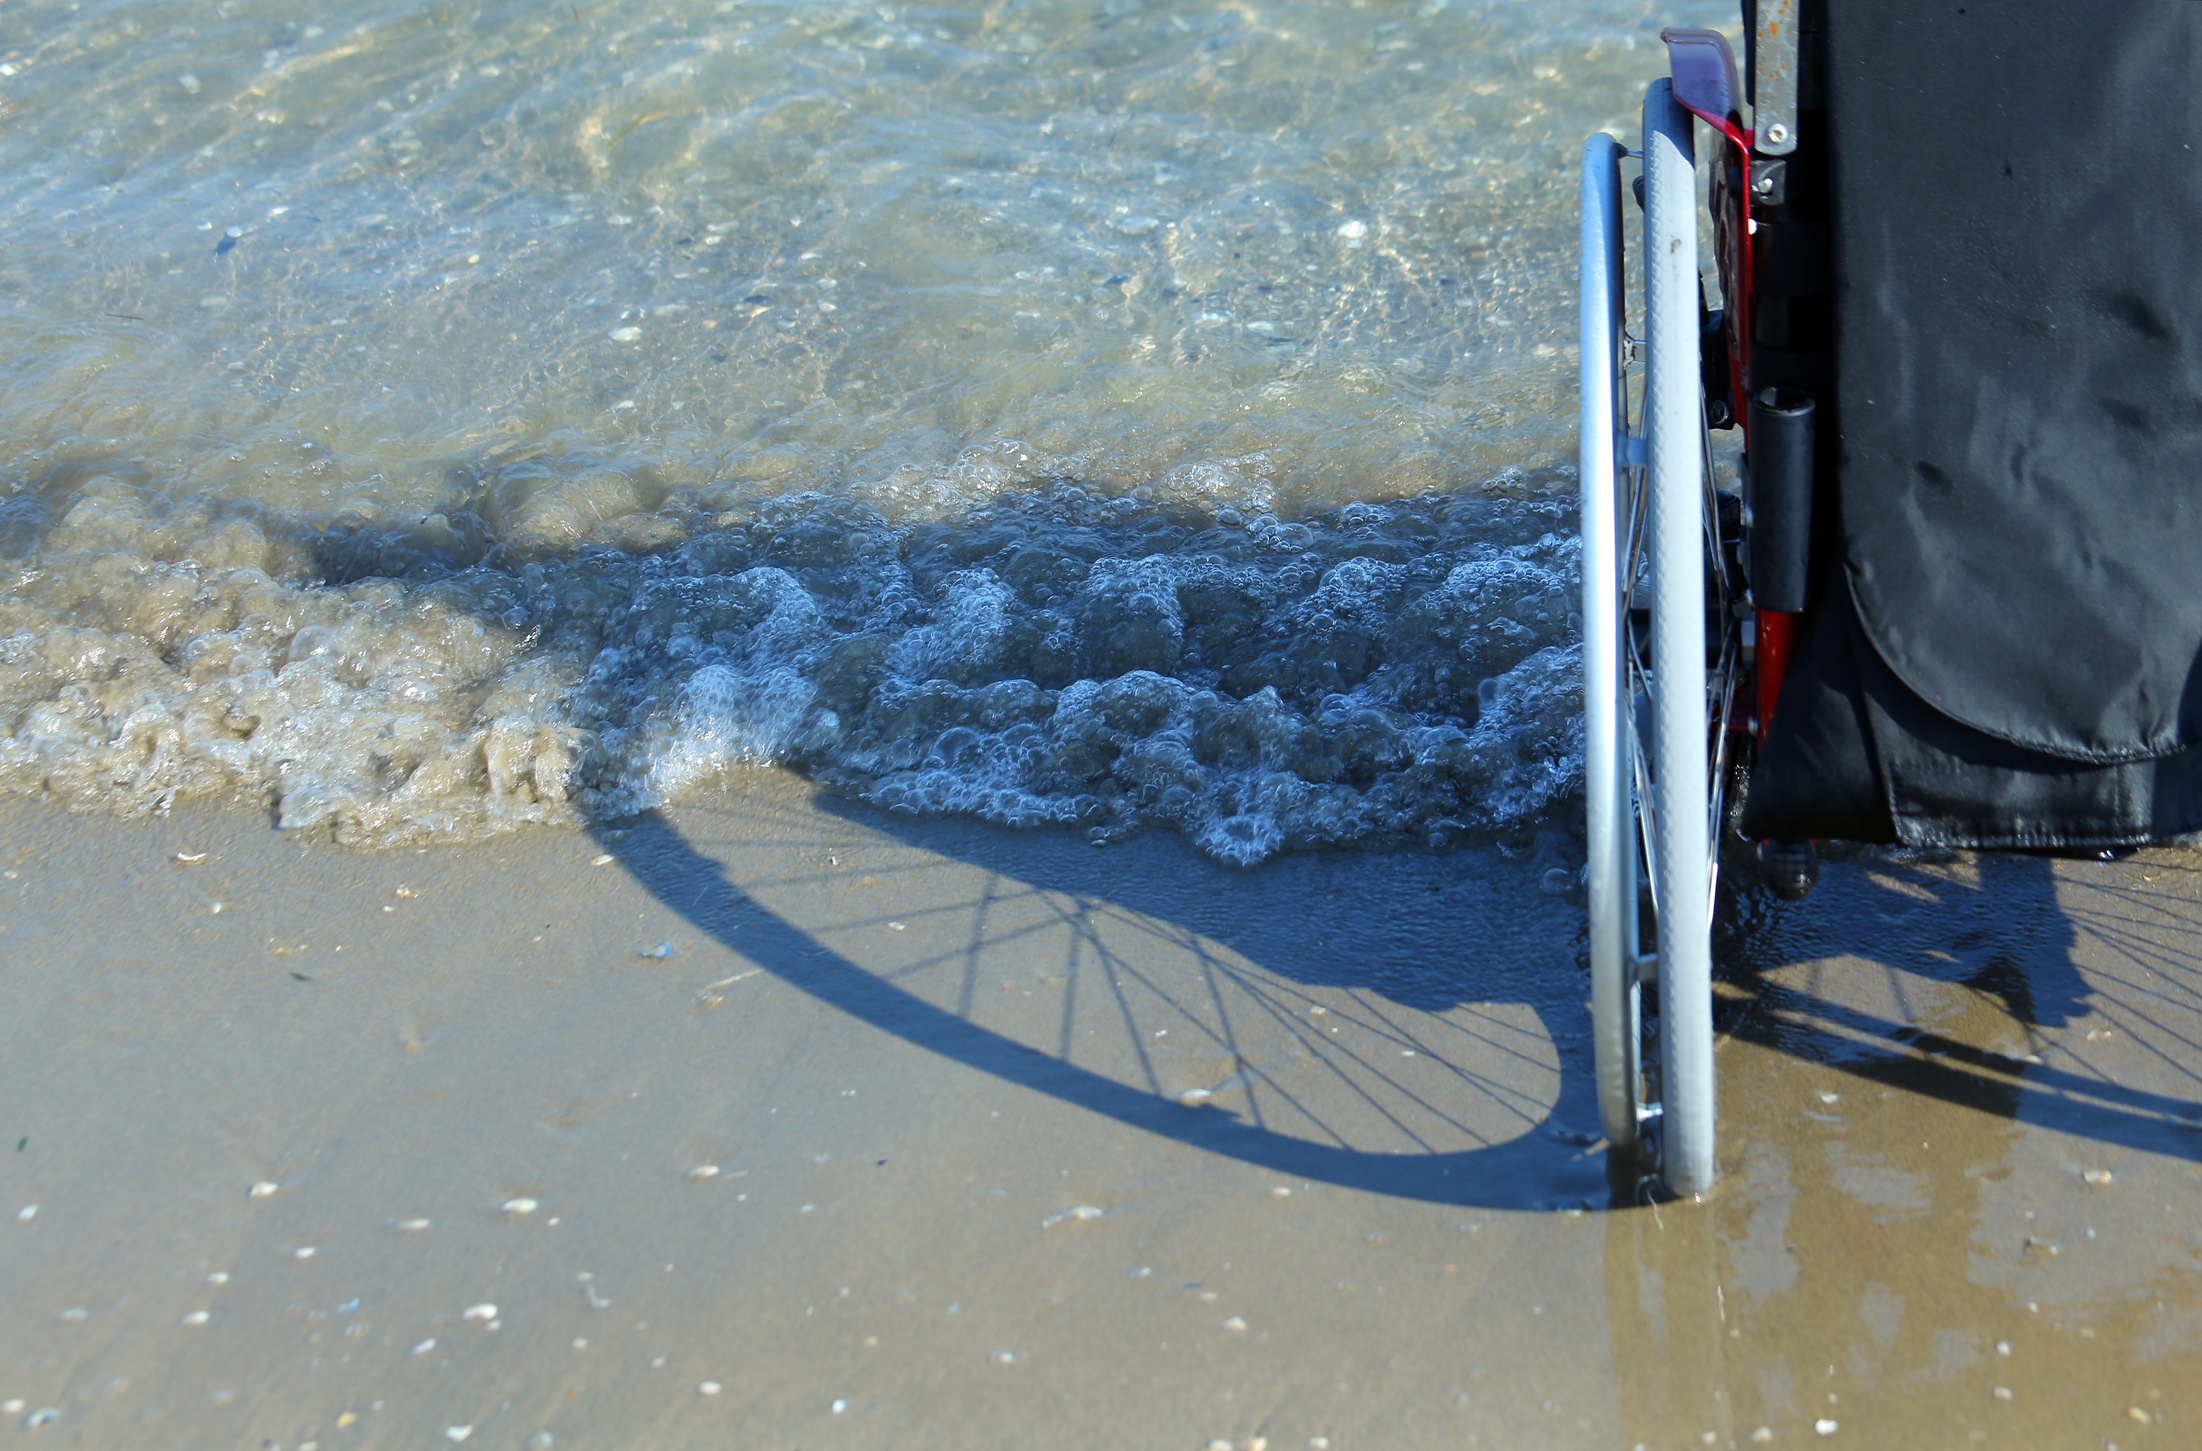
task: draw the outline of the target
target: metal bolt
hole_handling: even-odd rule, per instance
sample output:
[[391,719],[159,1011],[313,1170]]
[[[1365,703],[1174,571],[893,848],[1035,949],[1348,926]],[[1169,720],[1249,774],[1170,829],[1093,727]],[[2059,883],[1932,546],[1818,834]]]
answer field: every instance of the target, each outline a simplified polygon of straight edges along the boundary
[[1753,185],[1753,191],[1757,194],[1763,196],[1771,193],[1773,189],[1774,177],[1770,174],[1760,175]]
[[1767,141],[1776,146],[1786,143],[1791,136],[1788,128],[1785,124],[1776,123],[1769,126],[1767,132]]

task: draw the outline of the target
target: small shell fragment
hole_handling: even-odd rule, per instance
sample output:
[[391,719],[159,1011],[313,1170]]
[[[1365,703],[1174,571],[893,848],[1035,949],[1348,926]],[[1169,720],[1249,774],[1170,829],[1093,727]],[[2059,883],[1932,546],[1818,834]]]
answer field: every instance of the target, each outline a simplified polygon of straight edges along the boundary
[[540,1207],[536,1199],[528,1197],[515,1197],[504,1202],[501,1208],[503,1212],[515,1215],[530,1215]]
[[401,1232],[414,1233],[425,1231],[431,1227],[432,1221],[425,1218],[416,1218],[397,1222],[396,1226]]
[[2095,1168],[2083,1171],[2082,1177],[2084,1182],[2097,1186],[2106,1185],[2112,1182],[2114,1177],[2111,1171],[2107,1169]]
[[463,1426],[448,1426],[445,1430],[446,1438],[455,1443],[462,1442],[470,1437],[473,1428],[470,1424]]
[[700,1383],[698,1387],[699,1394],[709,1397],[719,1395],[723,1387],[719,1382],[706,1380]]
[[409,1355],[418,1356],[426,1354],[433,1350],[438,1342],[432,1337],[418,1343],[411,1348]]
[[180,1324],[187,1326],[204,1326],[210,1321],[209,1311],[201,1310],[189,1313],[182,1317]]
[[24,1423],[27,1428],[35,1428],[54,1423],[60,1418],[60,1410],[48,1407],[29,1414]]
[[1232,1316],[1224,1322],[1223,1329],[1234,1332],[1243,1332],[1248,1328],[1247,1323],[1242,1317]]
[[463,1312],[462,1319],[472,1322],[483,1322],[497,1319],[498,1307],[493,1303],[485,1302],[471,1306]]
[[593,860],[591,864],[597,866],[601,866],[610,864],[614,861],[614,857],[608,853],[598,854]]
[[692,1180],[707,1180],[717,1177],[721,1171],[719,1166],[715,1164],[701,1164],[689,1170],[687,1176]]
[[40,1206],[36,1204],[31,1204],[23,1207],[16,1213],[16,1220],[20,1223],[28,1223],[35,1219]]
[[182,864],[195,864],[207,860],[208,852],[201,851],[196,853],[177,852],[174,856],[175,861]]
[[1839,1423],[1832,1419],[1823,1418],[1815,1421],[1814,1428],[1817,1433],[1822,1436],[1834,1435],[1839,1428]]
[[300,1260],[310,1259],[317,1254],[317,1248],[313,1246],[299,1246],[292,1251],[292,1258]]
[[674,945],[670,940],[662,942],[651,948],[639,951],[636,956],[647,959],[666,959],[673,955]]
[[273,1181],[258,1181],[251,1186],[248,1192],[248,1199],[258,1199],[270,1197],[279,1192],[280,1185]]

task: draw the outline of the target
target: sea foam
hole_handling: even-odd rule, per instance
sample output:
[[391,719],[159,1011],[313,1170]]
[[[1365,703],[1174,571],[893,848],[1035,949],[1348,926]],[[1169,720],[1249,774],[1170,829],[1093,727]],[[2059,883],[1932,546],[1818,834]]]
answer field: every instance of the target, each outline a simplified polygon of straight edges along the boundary
[[1504,477],[1475,492],[1338,508],[1293,520],[1217,504],[1217,470],[1181,469],[1141,500],[1062,483],[993,492],[957,514],[809,492],[709,511],[659,508],[644,547],[561,546],[542,509],[512,508],[503,523],[463,509],[378,524],[311,522],[93,481],[18,545],[0,618],[0,785],[128,812],[163,809],[181,795],[265,798],[281,824],[367,844],[481,836],[531,822],[621,817],[676,800],[746,768],[783,767],[890,812],[1081,827],[1099,842],[1155,826],[1177,831],[1210,856],[1245,865],[1296,847],[1505,838],[1532,830],[1580,797],[1581,740],[1575,543],[1564,475]]

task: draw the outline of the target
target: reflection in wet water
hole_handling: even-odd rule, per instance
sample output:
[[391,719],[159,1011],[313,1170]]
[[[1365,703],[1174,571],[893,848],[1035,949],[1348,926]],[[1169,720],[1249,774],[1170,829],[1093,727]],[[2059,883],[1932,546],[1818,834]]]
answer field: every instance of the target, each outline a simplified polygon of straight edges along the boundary
[[2020,858],[1864,859],[1832,874],[1808,906],[1769,912],[1731,942],[1721,1066],[1725,1184],[1707,1204],[1613,1215],[1607,1231],[1606,1288],[1626,1428],[1655,1445],[1795,1439],[1814,1429],[1877,1444],[2116,1442],[2196,1424],[2193,1368],[2202,1349],[2202,1298],[2191,1202],[2202,1123],[2202,1076],[2193,1047],[2202,1021],[2202,966],[2185,945],[2202,923],[2187,857],[2167,853],[2117,867]]

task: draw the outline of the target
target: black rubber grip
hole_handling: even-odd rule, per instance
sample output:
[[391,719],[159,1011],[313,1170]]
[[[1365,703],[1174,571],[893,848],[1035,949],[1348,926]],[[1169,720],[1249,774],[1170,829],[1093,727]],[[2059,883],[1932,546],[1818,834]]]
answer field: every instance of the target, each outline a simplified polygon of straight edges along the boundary
[[1757,610],[1796,613],[1806,608],[1812,513],[1815,403],[1810,393],[1790,388],[1765,388],[1752,395],[1749,403],[1748,498],[1752,519],[1748,537],[1750,586]]

